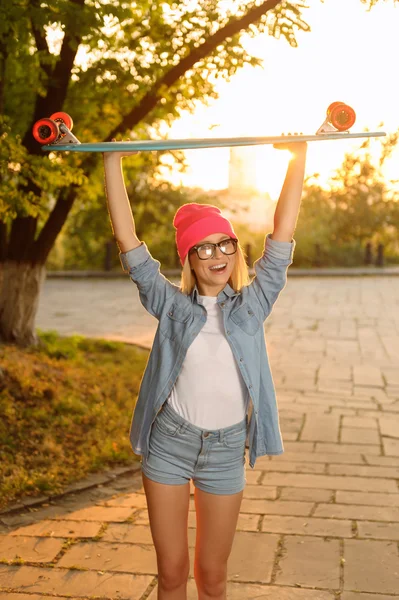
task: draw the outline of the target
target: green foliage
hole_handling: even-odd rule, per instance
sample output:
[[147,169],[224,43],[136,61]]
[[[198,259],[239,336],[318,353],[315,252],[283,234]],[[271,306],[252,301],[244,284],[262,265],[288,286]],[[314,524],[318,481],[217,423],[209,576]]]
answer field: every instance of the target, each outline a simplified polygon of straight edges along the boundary
[[[279,3],[273,10],[259,10],[257,2],[232,0],[229,4],[215,0],[180,1],[168,0],[161,3],[144,0],[138,3],[102,0],[94,2],[51,0],[45,3],[31,0],[16,5],[12,0],[4,0],[0,10],[0,112],[7,116],[7,130],[1,132],[5,142],[0,158],[3,177],[0,183],[0,218],[9,223],[17,217],[42,215],[42,226],[61,190],[73,185],[83,186],[85,182],[82,173],[90,174],[90,184],[80,191],[85,194],[90,186],[98,187],[101,177],[97,157],[44,155],[28,158],[24,147],[31,136],[32,119],[37,106],[52,106],[54,94],[62,94],[61,88],[67,88],[66,99],[53,110],[65,110],[73,116],[76,134],[83,141],[108,139],[111,130],[137,138],[160,136],[160,128],[170,124],[185,110],[193,110],[198,102],[206,102],[216,97],[215,82],[218,77],[228,79],[246,64],[257,66],[261,61],[247,52],[241,42],[241,33],[247,31],[253,36],[265,31],[276,37],[282,36],[292,45],[296,45],[296,31],[310,29],[301,16],[306,8],[304,1]],[[152,177],[162,161],[162,154],[154,153],[143,158],[145,172]],[[139,106],[141,115],[130,117]],[[183,159],[176,154],[177,163]]]
[[399,193],[394,182],[387,181],[383,173],[384,164],[398,142],[398,132],[381,142],[381,153],[377,160],[371,155],[369,139],[355,154],[348,154],[329,182],[329,190],[319,185],[315,176],[306,182],[299,220],[295,235],[298,244],[295,253],[295,266],[355,266],[363,263],[365,246],[368,241],[375,247],[380,243],[384,245],[386,260],[392,262],[399,260]]
[[[210,203],[217,202],[200,190],[177,188],[168,182],[159,181],[159,178],[146,181],[143,173],[138,172],[138,168],[143,168],[137,162],[137,156],[124,163],[125,178],[135,220],[137,236],[144,240],[153,254],[161,263],[165,269],[180,266],[175,247],[175,231],[172,224],[175,212],[182,205],[188,202]],[[105,264],[106,244],[111,241],[111,268],[120,269],[119,252],[116,242],[113,238],[104,198],[104,192],[101,185],[96,198],[92,187],[92,196],[89,201],[81,193],[75,204],[63,232],[49,256],[47,267],[54,270],[102,270]]]
[[53,332],[39,333],[40,344],[37,349],[23,350],[7,345],[0,346],[0,507],[22,496],[36,496],[45,493],[53,494],[61,491],[70,483],[80,479],[89,473],[112,465],[129,464],[135,459],[129,444],[128,434],[131,416],[140,381],[148,356],[147,352],[125,344],[103,340],[86,339],[79,336],[64,338]]
[[[10,224],[17,215],[21,216],[44,217],[48,215],[52,204],[51,199],[61,189],[73,185],[82,185],[85,179],[80,169],[64,163],[54,156],[49,160],[45,160],[41,157],[29,154],[21,142],[19,135],[13,135],[10,124],[10,119],[0,116],[0,220]],[[35,185],[35,190],[28,189],[29,180]]]

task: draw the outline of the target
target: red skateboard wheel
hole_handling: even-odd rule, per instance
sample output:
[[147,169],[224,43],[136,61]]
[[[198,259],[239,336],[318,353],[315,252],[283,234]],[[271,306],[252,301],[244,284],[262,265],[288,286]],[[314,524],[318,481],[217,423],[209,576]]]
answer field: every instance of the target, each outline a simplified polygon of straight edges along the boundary
[[351,128],[355,122],[356,118],[356,114],[354,110],[349,106],[344,104],[339,104],[332,109],[330,113],[329,122],[339,131],[345,131]]
[[55,112],[57,113],[53,113],[50,117],[50,119],[58,123],[64,123],[69,130],[72,130],[73,126],[73,121],[70,115],[64,112]]
[[40,144],[49,144],[53,142],[57,139],[59,135],[59,131],[58,124],[54,121],[50,119],[44,118],[35,123],[32,130],[33,136]]
[[331,103],[328,107],[326,113],[327,111],[327,117],[329,118],[333,109],[337,106],[342,105],[346,104],[345,103],[340,101],[338,101]]

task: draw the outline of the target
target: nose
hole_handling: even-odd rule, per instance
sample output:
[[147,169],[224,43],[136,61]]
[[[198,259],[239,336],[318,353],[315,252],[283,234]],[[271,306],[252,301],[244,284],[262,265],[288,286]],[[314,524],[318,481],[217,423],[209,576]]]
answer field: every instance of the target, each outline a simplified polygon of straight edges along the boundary
[[218,258],[223,257],[225,256],[222,251],[221,251],[219,246],[216,246],[215,249],[214,257],[212,258]]

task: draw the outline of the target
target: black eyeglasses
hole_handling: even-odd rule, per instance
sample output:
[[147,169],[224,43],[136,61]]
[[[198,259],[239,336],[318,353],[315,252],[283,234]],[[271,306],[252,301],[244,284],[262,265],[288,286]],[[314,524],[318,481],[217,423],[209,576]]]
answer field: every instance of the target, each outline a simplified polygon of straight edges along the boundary
[[227,255],[231,255],[237,252],[237,240],[229,238],[217,243],[205,243],[191,248],[190,253],[194,251],[197,253],[198,258],[202,260],[206,260],[214,257],[217,246],[223,254]]

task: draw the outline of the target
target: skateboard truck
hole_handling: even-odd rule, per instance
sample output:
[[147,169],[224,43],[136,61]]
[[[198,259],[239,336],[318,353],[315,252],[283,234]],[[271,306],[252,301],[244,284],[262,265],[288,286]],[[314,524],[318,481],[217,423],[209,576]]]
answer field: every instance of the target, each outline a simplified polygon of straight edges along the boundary
[[61,145],[68,144],[80,144],[80,142],[71,131],[73,127],[73,120],[67,113],[61,112],[56,112],[51,115],[50,118],[42,118],[34,124],[32,132],[35,139],[41,144]]
[[328,106],[326,117],[324,121],[317,131],[315,135],[324,134],[336,133],[338,132],[346,134],[356,121],[356,113],[351,107],[342,102],[334,102]]

